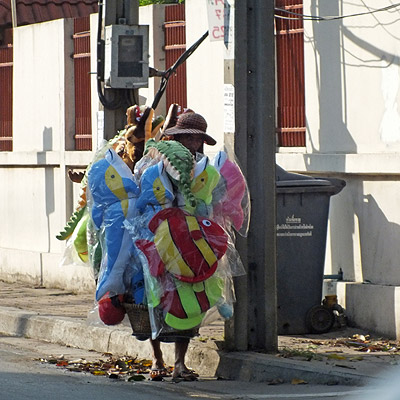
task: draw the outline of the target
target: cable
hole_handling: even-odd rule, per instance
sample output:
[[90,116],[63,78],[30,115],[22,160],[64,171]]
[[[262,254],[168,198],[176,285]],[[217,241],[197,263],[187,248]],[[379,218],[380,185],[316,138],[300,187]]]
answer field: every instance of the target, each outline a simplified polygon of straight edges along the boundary
[[119,109],[122,105],[122,99],[118,91],[116,94],[117,99],[110,100],[106,99],[103,90],[101,83],[101,79],[99,71],[102,69],[102,61],[101,57],[102,49],[101,33],[102,21],[103,2],[99,0],[98,7],[98,20],[97,43],[97,70],[96,74],[97,82],[97,90],[98,96],[100,100],[104,107],[112,110]]
[[193,54],[194,52],[205,39],[209,35],[208,30],[201,38],[197,40],[194,44],[181,55],[172,66],[167,69],[166,71],[162,72],[157,71],[157,73],[161,75],[161,79],[160,83],[159,88],[156,94],[151,107],[154,109],[156,108],[167,86],[168,81],[171,76],[179,66],[185,62],[189,56]]
[[324,21],[337,20],[346,18],[359,16],[377,13],[378,12],[387,11],[391,9],[399,7],[400,3],[395,4],[371,11],[340,16],[328,16],[324,17],[308,15],[296,13],[291,11],[280,8],[275,8],[275,11],[277,11],[292,15],[299,16],[296,18],[286,17],[281,15],[275,14],[276,19],[277,18],[293,20],[303,19],[304,20],[311,20]]

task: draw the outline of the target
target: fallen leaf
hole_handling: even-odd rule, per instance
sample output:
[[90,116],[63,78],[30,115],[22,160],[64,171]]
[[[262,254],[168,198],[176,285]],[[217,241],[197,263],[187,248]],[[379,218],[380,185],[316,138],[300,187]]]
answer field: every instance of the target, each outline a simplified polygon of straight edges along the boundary
[[335,353],[336,354],[329,354],[328,353],[327,358],[331,359],[342,360],[346,360],[346,357],[344,356],[339,355]]
[[335,366],[343,368],[352,369],[356,369],[355,367],[341,364],[335,364]]
[[146,367],[150,367],[152,365],[152,361],[150,360],[142,360],[141,365],[145,366]]
[[339,351],[335,350],[337,351],[332,350],[330,351],[326,351],[326,353],[343,353],[343,351]]
[[362,361],[364,358],[361,356],[354,356],[356,357],[352,357],[348,360],[351,361]]
[[134,375],[127,379],[128,382],[135,381],[142,381],[146,379],[145,376],[141,375]]
[[309,383],[301,379],[294,378],[293,380],[292,378],[291,384],[294,385],[304,384],[308,384]]
[[56,366],[64,366],[62,367],[68,366],[68,361],[64,360],[60,360],[62,361],[58,361],[56,364]]
[[96,370],[91,372],[93,375],[106,375],[106,372],[104,371],[99,370]]

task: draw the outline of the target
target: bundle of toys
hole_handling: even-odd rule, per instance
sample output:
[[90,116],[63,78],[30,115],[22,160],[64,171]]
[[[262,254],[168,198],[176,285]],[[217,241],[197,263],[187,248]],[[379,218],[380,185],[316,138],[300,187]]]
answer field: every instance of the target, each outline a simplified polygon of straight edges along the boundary
[[249,196],[246,181],[237,163],[226,151],[219,151],[211,160],[203,154],[194,155],[184,146],[175,140],[160,140],[160,133],[177,120],[170,115],[176,108],[175,104],[163,125],[160,118],[153,118],[153,109],[135,106],[128,109],[128,125],[116,138],[104,144],[86,170],[82,184],[87,201],[80,205],[59,238],[69,240],[68,247],[73,249],[82,261],[92,266],[97,279],[96,300],[100,319],[107,325],[116,325],[124,319],[127,303],[139,305],[148,312],[151,330],[148,334],[154,339],[169,333],[188,331],[199,326],[212,315],[221,316],[226,319],[233,315],[234,294],[232,277],[243,274],[244,269],[234,243],[235,231],[244,237],[247,233],[250,210]]

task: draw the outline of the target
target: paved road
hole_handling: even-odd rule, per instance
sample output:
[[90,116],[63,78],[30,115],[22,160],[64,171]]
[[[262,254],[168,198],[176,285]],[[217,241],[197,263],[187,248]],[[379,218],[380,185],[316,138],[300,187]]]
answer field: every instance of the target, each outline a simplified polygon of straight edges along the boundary
[[151,382],[147,380],[140,382],[133,382],[115,381],[103,376],[94,376],[88,373],[76,372],[70,372],[50,364],[42,364],[38,359],[63,355],[68,359],[84,358],[89,361],[98,360],[104,356],[100,354],[28,339],[0,336],[0,400],[46,400],[50,399],[69,400],[91,399],[102,400],[117,398],[123,399],[134,398],[145,400],[213,399],[240,399],[244,400],[259,399],[294,399],[311,400],[334,399],[347,400],[350,394],[365,394],[365,388],[358,388],[343,386],[293,385],[288,384],[280,385],[268,385],[264,383],[255,383],[224,381],[212,379],[202,379],[197,382],[183,382],[179,383],[165,382]]

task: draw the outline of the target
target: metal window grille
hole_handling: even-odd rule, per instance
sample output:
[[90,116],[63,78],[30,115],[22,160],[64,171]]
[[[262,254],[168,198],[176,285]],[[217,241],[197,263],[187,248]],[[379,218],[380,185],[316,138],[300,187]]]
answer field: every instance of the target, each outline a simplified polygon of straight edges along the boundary
[[75,101],[75,150],[92,150],[91,105],[90,72],[90,21],[89,17],[74,18],[74,33],[73,37],[74,43],[74,57]]
[[[165,33],[165,47],[166,69],[175,63],[175,62],[186,49],[185,13],[185,8],[184,4],[179,4],[175,5],[170,5],[165,7],[165,21],[164,25]],[[183,63],[176,71],[175,75],[170,78],[166,91],[166,103],[168,108],[171,103],[176,103],[183,107],[187,107],[187,95],[186,72],[186,63]]]
[[13,57],[12,34],[12,29],[5,30],[4,39],[4,45],[0,46],[0,151],[12,151],[13,147],[13,137],[12,114],[12,106],[13,94],[12,90],[13,78]]
[[[278,146],[285,147],[296,147],[305,146],[305,133],[306,129],[305,116],[305,94],[304,71],[304,52],[303,19],[289,19],[275,18],[276,34],[277,76],[277,138]],[[276,0],[276,7],[285,9],[301,14],[303,13],[303,0]],[[293,18],[293,16],[288,14],[277,11],[278,14]]]

